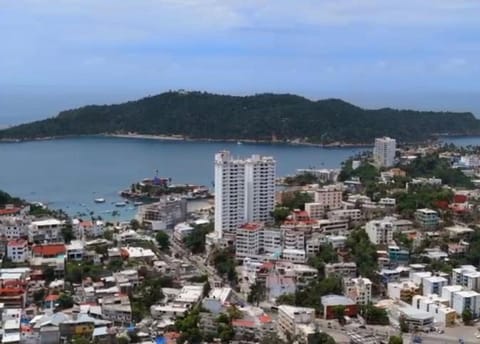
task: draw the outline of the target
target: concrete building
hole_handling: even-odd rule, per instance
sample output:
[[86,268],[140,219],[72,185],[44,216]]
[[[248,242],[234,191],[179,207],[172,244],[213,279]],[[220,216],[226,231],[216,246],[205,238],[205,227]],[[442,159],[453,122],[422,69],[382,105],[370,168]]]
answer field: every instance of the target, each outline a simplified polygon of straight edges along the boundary
[[387,293],[388,297],[396,301],[400,300],[407,303],[410,303],[414,295],[418,295],[421,293],[420,286],[411,281],[405,281],[403,282],[392,282],[387,284]]
[[422,291],[424,296],[429,296],[427,295],[435,294],[440,295],[443,287],[448,285],[448,281],[446,278],[438,276],[430,276],[432,277],[427,277],[422,279],[423,291]]
[[36,243],[51,242],[51,243],[63,241],[62,234],[62,230],[64,226],[64,222],[57,219],[50,219],[42,220],[38,221],[34,221],[30,224],[28,234],[28,240],[32,243]]
[[465,290],[463,291],[453,292],[453,304],[450,306],[455,310],[457,314],[461,316],[464,311],[468,308],[472,313],[475,319],[480,316],[480,293],[474,291],[468,290],[470,291]]
[[456,316],[456,312],[453,308],[449,307],[449,303],[447,299],[444,299],[435,294],[427,296],[414,295],[412,301],[412,306],[418,310],[426,312],[430,314],[434,317],[435,322],[439,325],[450,327],[455,325]]
[[169,197],[163,197],[157,202],[145,205],[139,207],[136,219],[140,222],[148,226],[152,230],[156,231],[160,230],[173,229],[176,224],[186,221],[187,211],[187,200],[183,198],[167,196]]
[[388,245],[393,239],[393,235],[394,227],[392,222],[384,219],[385,220],[373,220],[366,223],[365,229],[368,236],[371,242],[376,245]]
[[223,151],[215,155],[215,233],[217,238],[222,238],[225,231],[226,232],[234,233],[242,224],[252,222],[264,222],[271,219],[271,212],[274,208],[275,204],[275,187],[276,161],[271,157],[265,157],[258,155],[253,155],[247,159],[234,159],[229,151]]
[[359,223],[362,219],[362,214],[360,209],[339,209],[337,210],[332,210],[327,213],[327,215],[328,219],[333,220],[345,220],[350,221],[354,223]]
[[265,228],[262,223],[246,223],[238,228],[235,234],[235,251],[237,259],[252,258],[257,258],[261,255],[271,255],[273,254],[279,257],[282,252],[282,238],[281,231],[277,229]]
[[286,305],[280,305],[278,308],[278,317],[277,328],[281,336],[285,339],[288,337],[292,337],[296,334],[297,330],[297,326],[303,324],[311,324],[315,319],[315,310],[312,308],[297,307]]
[[372,296],[372,282],[367,278],[358,277],[360,278],[352,278],[354,279],[346,278],[343,281],[344,291],[344,295],[351,299],[355,302],[360,305],[367,305],[371,302]]
[[7,244],[7,257],[14,263],[22,263],[29,259],[28,243],[26,240],[22,239],[16,239],[14,240],[10,240]]
[[331,263],[325,264],[324,272],[326,277],[330,277],[334,276],[341,277],[346,277],[355,278],[357,273],[357,268],[355,263],[353,262],[342,262],[338,263]]
[[452,270],[452,284],[459,285],[464,287],[469,290],[480,291],[480,273],[474,266],[470,265],[464,265]]
[[3,217],[0,217],[0,236],[4,237],[8,240],[16,239],[26,237],[28,233],[28,228],[30,221],[28,218],[20,216],[7,216]]
[[329,187],[325,187],[320,189],[315,192],[315,198],[314,196],[315,203],[325,207],[329,209],[337,209],[342,207],[343,195],[342,190],[335,188]]
[[440,219],[437,212],[431,209],[423,208],[425,209],[417,209],[417,210],[414,215],[416,221],[418,225],[425,229],[435,229],[438,227]]
[[358,314],[359,306],[351,299],[347,297],[340,295],[326,295],[321,297],[321,304],[323,305],[324,309],[323,315],[325,319],[332,319],[336,318],[335,308],[339,306],[344,306],[344,312],[345,316],[353,317]]
[[384,137],[382,138],[375,138],[375,144],[373,154],[375,163],[382,167],[391,167],[394,163],[396,147],[396,140],[388,137]]
[[324,204],[312,202],[313,203],[305,203],[305,210],[308,214],[308,216],[312,219],[323,219],[325,216],[327,209],[325,205]]

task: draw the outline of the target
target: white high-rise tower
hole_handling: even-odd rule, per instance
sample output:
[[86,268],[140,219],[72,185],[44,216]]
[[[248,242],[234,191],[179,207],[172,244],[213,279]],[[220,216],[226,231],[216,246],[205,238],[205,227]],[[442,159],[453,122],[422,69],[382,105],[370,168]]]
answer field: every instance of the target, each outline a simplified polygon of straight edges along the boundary
[[224,232],[235,233],[238,227],[248,222],[261,222],[268,221],[271,217],[271,212],[274,208],[275,204],[275,173],[276,161],[271,157],[265,157],[258,155],[253,155],[247,159],[234,159],[228,151],[223,151],[215,155],[215,231],[217,239],[223,237]]
[[375,141],[374,151],[373,153],[375,162],[382,167],[389,167],[393,165],[395,156],[396,146],[396,140],[389,137],[383,137],[381,138],[376,138]]

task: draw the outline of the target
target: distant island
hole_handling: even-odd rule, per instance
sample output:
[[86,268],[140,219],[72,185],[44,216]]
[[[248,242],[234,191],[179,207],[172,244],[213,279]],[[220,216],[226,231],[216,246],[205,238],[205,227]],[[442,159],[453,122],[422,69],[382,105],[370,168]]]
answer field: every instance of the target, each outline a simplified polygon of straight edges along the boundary
[[212,94],[203,92],[170,91],[162,94],[120,104],[110,105],[91,105],[61,112],[55,117],[0,130],[0,140],[25,140],[86,135],[107,135],[191,139],[278,142],[331,145],[352,145],[371,144],[375,137],[387,135],[395,138],[401,142],[423,142],[439,135],[480,135],[480,121],[471,113],[437,112],[398,110],[387,108],[373,110],[363,109],[338,99],[330,99],[314,101],[299,96],[287,94],[259,94],[251,96],[236,96]]

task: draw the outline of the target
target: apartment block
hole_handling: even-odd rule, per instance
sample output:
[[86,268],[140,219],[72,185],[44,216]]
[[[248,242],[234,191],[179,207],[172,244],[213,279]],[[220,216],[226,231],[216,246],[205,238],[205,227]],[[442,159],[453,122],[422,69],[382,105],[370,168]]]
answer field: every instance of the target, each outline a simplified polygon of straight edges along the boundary
[[388,137],[383,137],[381,138],[375,138],[375,144],[373,154],[375,162],[380,166],[385,167],[391,167],[394,163],[396,147],[396,140]]
[[474,266],[470,265],[464,265],[452,270],[452,284],[459,285],[464,287],[469,290],[480,291],[480,273]]
[[429,296],[414,295],[412,301],[412,306],[418,310],[426,312],[430,314],[434,317],[436,323],[443,326],[450,327],[454,326],[457,315],[455,309],[451,308],[449,304],[448,300],[442,298],[437,295],[427,295]]
[[343,195],[342,191],[335,188],[329,188],[325,187],[316,191],[314,199],[315,199],[315,203],[322,205],[330,209],[337,209],[342,207]]
[[355,278],[357,274],[357,268],[355,263],[353,262],[342,262],[338,263],[331,263],[325,264],[324,270],[326,278],[327,277],[333,277],[331,276],[344,277]]
[[278,320],[277,324],[279,333],[283,338],[292,337],[297,333],[297,326],[304,324],[310,324],[314,322],[315,318],[315,311],[313,308],[297,307],[286,305],[280,305],[278,308]]
[[376,245],[388,245],[393,239],[393,235],[394,227],[392,222],[387,220],[373,220],[366,223],[365,228],[366,232],[371,242]]
[[371,302],[372,296],[372,282],[367,278],[357,277],[359,278],[345,278],[343,281],[344,295],[351,299],[355,302],[360,305],[367,305]]
[[424,296],[429,296],[427,295],[435,294],[440,295],[443,287],[448,285],[448,281],[446,278],[438,276],[430,276],[432,277],[427,277],[422,279],[423,291],[422,291]]
[[234,233],[239,227],[245,223],[254,222],[264,222],[271,219],[271,212],[274,208],[275,204],[275,177],[276,161],[271,157],[265,157],[258,155],[253,155],[247,159],[241,159],[235,158],[227,151],[223,151],[215,155],[215,233],[217,238],[223,238],[223,232]]
[[417,209],[417,210],[414,215],[416,221],[418,225],[425,229],[435,229],[438,227],[440,219],[437,212],[431,209],[423,208],[425,209]]

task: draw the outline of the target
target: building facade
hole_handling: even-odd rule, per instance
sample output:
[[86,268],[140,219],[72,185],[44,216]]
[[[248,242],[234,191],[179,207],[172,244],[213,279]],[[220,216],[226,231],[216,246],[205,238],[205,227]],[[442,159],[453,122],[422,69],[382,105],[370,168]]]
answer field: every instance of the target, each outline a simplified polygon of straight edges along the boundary
[[276,161],[271,157],[265,157],[258,155],[253,155],[247,159],[234,159],[229,151],[223,151],[215,155],[215,233],[217,238],[222,238],[225,232],[235,233],[238,228],[245,223],[252,222],[264,222],[270,220],[272,211],[275,205],[275,181]]
[[380,166],[385,167],[391,167],[394,163],[396,147],[396,140],[388,137],[381,138],[375,138],[375,144],[373,153],[375,162]]

